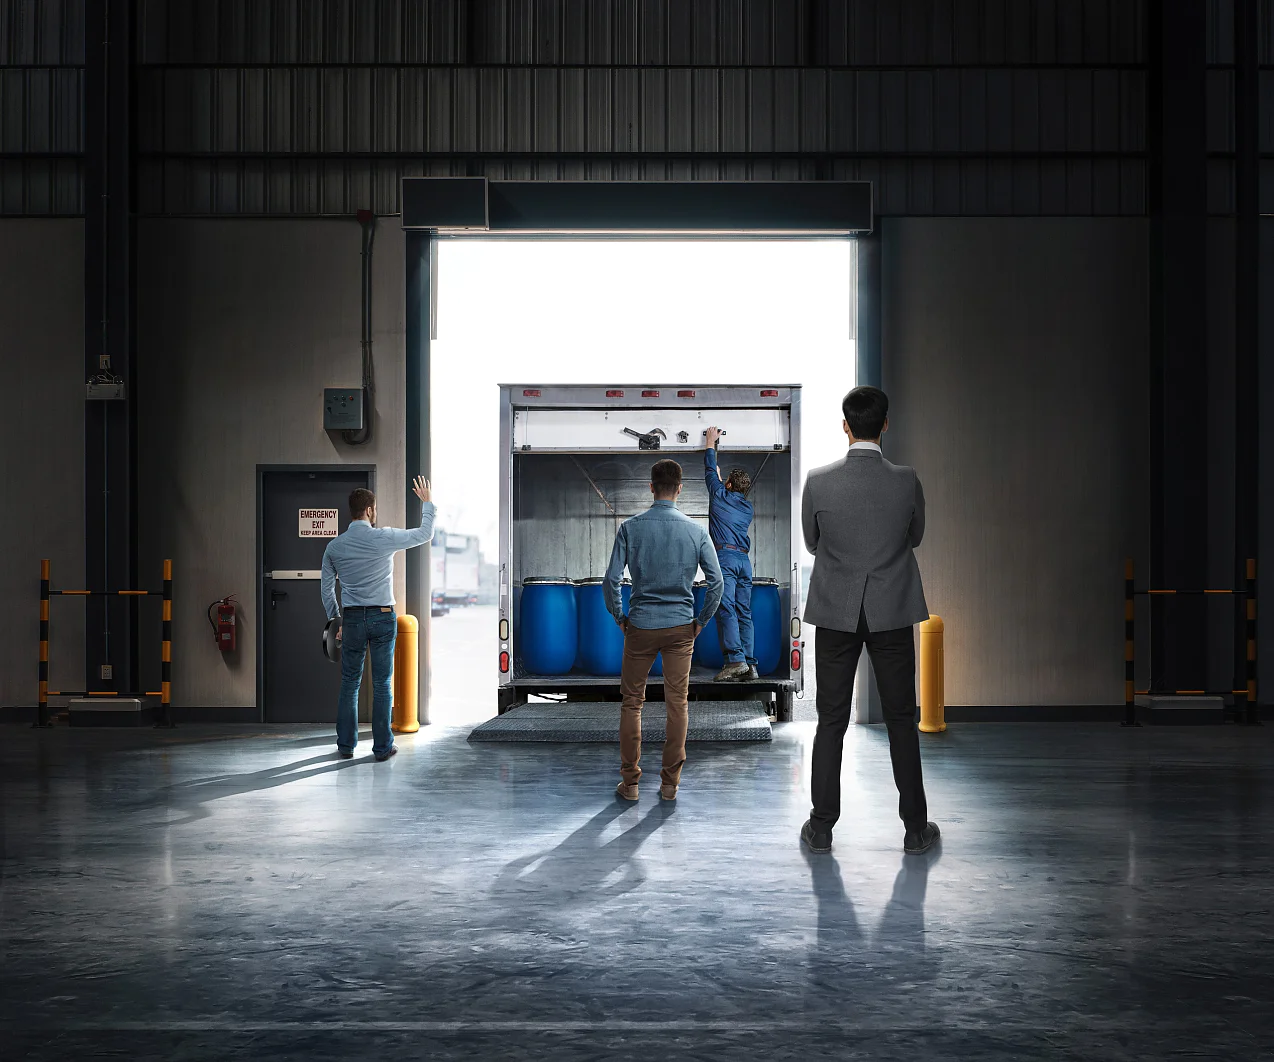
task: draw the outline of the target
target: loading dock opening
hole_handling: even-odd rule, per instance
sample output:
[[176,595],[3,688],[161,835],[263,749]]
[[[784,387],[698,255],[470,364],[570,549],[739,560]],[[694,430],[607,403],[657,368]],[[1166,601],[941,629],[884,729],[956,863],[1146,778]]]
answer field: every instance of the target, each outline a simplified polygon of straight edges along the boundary
[[[439,239],[515,237],[521,240],[601,239],[610,240],[820,240],[868,235],[872,230],[871,185],[866,182],[664,182],[487,181],[483,178],[407,178],[403,189],[403,227],[407,230],[406,373],[407,382],[406,467],[428,474],[433,473],[430,404],[430,345],[437,318],[437,249]],[[420,617],[428,616],[430,558],[417,552],[407,557],[407,610]],[[878,382],[878,350],[856,342],[856,364],[847,364],[837,383]],[[849,288],[854,310],[844,318],[846,331],[857,327],[862,279],[856,273]],[[871,339],[879,339],[871,305],[861,314]],[[702,485],[700,470],[691,461],[686,470],[688,483]],[[429,674],[429,636],[421,639],[422,665]],[[419,508],[408,493],[406,522],[411,523]],[[800,583],[799,565],[794,578],[785,572],[784,584]],[[427,702],[422,701],[421,719],[427,721]],[[529,363],[526,376],[536,375],[536,364]],[[775,371],[764,375],[781,378],[791,373]],[[799,537],[792,553],[799,555]],[[785,598],[785,617],[791,600]]]

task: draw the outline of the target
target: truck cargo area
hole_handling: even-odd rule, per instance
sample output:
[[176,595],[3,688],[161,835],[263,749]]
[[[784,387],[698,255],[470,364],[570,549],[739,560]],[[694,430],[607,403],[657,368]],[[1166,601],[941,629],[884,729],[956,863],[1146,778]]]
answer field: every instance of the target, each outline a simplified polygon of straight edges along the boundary
[[[770,636],[783,642],[767,648],[779,666],[752,682],[715,682],[716,669],[697,659],[691,675],[691,700],[764,699],[778,719],[790,718],[792,697],[801,689],[799,622],[800,590],[797,544],[798,462],[793,406],[799,407],[799,388],[685,387],[610,388],[581,386],[542,388],[504,386],[501,391],[505,461],[500,586],[501,659],[499,706],[502,713],[530,696],[557,695],[572,701],[619,700],[619,674],[594,675],[579,666],[546,674],[529,667],[518,632],[525,584],[541,580],[568,580],[574,585],[603,577],[620,523],[650,507],[650,465],[664,456],[678,461],[684,470],[679,509],[702,526],[708,522],[709,495],[705,481],[703,431],[712,423],[726,430],[718,460],[723,476],[736,466],[749,472],[754,513],[751,558],[755,582],[772,580],[778,591],[780,622]],[[662,678],[652,672],[646,693],[649,701],[662,698]],[[695,396],[676,406],[666,401],[679,392]],[[633,403],[627,396],[644,394],[647,399]]]

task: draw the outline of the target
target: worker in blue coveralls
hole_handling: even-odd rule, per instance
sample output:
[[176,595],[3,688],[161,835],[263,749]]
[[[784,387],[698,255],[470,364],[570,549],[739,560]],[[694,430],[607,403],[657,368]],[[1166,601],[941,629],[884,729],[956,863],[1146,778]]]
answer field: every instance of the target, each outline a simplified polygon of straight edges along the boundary
[[752,576],[749,529],[753,519],[753,506],[746,498],[752,484],[749,473],[740,467],[732,469],[723,484],[717,465],[716,447],[722,433],[715,425],[706,431],[705,476],[709,499],[709,535],[715,547],[724,580],[724,590],[717,616],[717,630],[724,657],[724,666],[715,677],[717,681],[745,681],[757,679],[753,621],[751,612]]

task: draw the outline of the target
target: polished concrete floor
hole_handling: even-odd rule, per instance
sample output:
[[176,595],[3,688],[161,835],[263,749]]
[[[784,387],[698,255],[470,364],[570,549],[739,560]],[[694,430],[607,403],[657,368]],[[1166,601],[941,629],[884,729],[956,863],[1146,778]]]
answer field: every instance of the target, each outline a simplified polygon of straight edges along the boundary
[[0,729],[0,1059],[666,1058],[1063,1059],[1270,1058],[1274,1035],[1274,728],[1123,729],[1042,724],[967,725],[923,741],[932,815],[945,829],[941,851],[904,858],[883,729],[851,727],[845,758],[846,811],[832,856],[810,856],[799,848],[812,726],[780,726],[772,744],[694,747],[676,807],[661,805],[652,784],[635,807],[614,803],[615,750],[604,746],[471,745],[464,728],[437,726],[402,741],[393,761],[334,760],[329,735],[310,729],[185,727],[173,732]]

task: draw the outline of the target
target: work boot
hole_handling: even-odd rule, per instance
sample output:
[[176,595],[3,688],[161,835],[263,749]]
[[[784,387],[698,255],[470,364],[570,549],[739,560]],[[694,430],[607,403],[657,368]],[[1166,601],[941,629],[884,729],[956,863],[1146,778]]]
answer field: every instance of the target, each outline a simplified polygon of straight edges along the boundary
[[726,663],[724,667],[716,674],[714,680],[719,682],[736,681],[746,677],[748,673],[748,665],[743,661],[734,663]]
[[749,665],[746,675],[739,676],[738,681],[758,681],[760,677],[755,665]]

